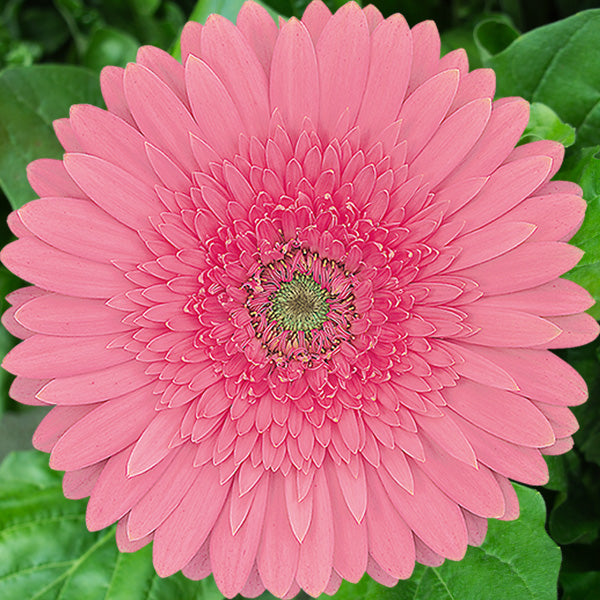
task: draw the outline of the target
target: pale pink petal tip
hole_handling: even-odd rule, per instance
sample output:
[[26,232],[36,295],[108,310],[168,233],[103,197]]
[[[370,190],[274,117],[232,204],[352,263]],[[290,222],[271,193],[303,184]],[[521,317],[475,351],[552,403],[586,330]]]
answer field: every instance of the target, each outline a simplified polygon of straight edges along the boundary
[[581,260],[582,252],[567,243],[583,222],[585,205],[579,185],[551,180],[563,159],[563,146],[546,140],[517,146],[528,120],[528,103],[518,98],[493,99],[496,81],[491,69],[469,71],[465,53],[458,50],[440,58],[440,38],[433,21],[410,28],[401,14],[384,19],[378,9],[347,3],[333,15],[322,1],[314,0],[301,18],[277,22],[258,4],[244,3],[235,26],[219,15],[184,26],[181,63],[156,48],[144,47],[126,69],[106,67],[99,77],[107,110],[81,104],[53,125],[66,152],[63,160],[39,159],[28,166],[29,182],[40,198],[9,215],[8,224],[17,239],[2,250],[3,265],[33,285],[9,293],[3,324],[23,341],[4,357],[3,368],[17,375],[9,393],[19,403],[54,406],[34,433],[33,446],[50,454],[50,467],[66,471],[62,485],[67,498],[90,497],[85,522],[94,531],[115,523],[118,549],[132,553],[152,541],[154,569],[163,578],[180,570],[193,581],[212,575],[224,596],[258,597],[265,589],[280,598],[335,593],[343,580],[359,582],[365,572],[386,587],[410,577],[417,562],[434,567],[484,542],[488,518],[516,519],[520,508],[511,480],[539,486],[549,479],[544,456],[568,452],[577,423],[569,408],[587,400],[586,381],[551,350],[593,342],[600,327],[588,313],[594,298],[563,276]]

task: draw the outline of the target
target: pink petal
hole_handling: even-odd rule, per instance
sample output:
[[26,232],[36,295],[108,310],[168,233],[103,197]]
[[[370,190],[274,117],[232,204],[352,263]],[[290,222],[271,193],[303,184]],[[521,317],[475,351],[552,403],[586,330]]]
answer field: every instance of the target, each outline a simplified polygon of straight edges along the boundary
[[211,15],[207,20],[201,39],[202,57],[223,84],[230,95],[240,115],[249,136],[257,136],[261,139],[266,134],[270,115],[269,111],[268,82],[263,68],[243,35],[230,21],[219,15]]
[[534,403],[538,409],[542,412],[552,427],[556,438],[560,438],[569,436],[576,432],[579,428],[577,420],[569,408],[562,406],[556,406],[539,403]]
[[565,151],[565,147],[559,142],[548,140],[540,140],[518,146],[512,150],[505,162],[508,163],[530,157],[543,155],[549,158],[552,162],[552,166],[544,182],[548,183],[561,166]]
[[87,506],[86,519],[87,526],[90,531],[97,531],[106,527],[122,517],[145,495],[171,463],[175,453],[154,468],[136,477],[128,477],[126,467],[132,448],[130,447],[112,456],[108,461],[96,485],[93,490]]
[[546,317],[567,315],[586,311],[594,304],[594,300],[584,288],[566,279],[556,279],[537,287],[508,294],[485,297],[477,301],[479,305],[489,307],[508,308],[540,315]]
[[440,50],[441,44],[439,34],[436,25],[432,20],[421,22],[414,26],[411,31],[413,43],[413,58],[411,75],[410,80],[409,91],[414,90],[424,82],[435,75],[437,66],[440,58]]
[[362,141],[367,147],[374,137],[396,119],[407,89],[412,57],[412,42],[409,28],[404,18],[397,13],[380,24],[375,30],[371,38],[371,47],[369,71],[365,91],[356,124],[360,127]]
[[477,383],[464,380],[458,383],[456,387],[447,388],[443,392],[444,397],[451,409],[482,429],[507,441],[520,445],[530,447],[539,447],[548,446],[555,441],[554,434],[550,425],[541,412],[528,399],[511,392],[487,387]]
[[261,541],[257,556],[257,565],[262,579],[266,587],[274,594],[279,597],[283,596],[290,588],[295,576],[299,554],[300,546],[293,533],[288,518],[284,490],[284,478],[280,473],[274,473],[271,477],[270,488],[266,513],[267,517],[264,523]]
[[184,77],[184,68],[182,64],[162,49],[149,45],[140,47],[135,58],[137,63],[146,67],[159,77],[177,96],[186,107],[188,103]]
[[360,580],[366,569],[369,552],[366,521],[362,519],[359,523],[349,509],[338,481],[338,467],[331,462],[325,464],[332,506],[336,508],[333,512],[334,542],[333,567],[344,579],[356,583]]
[[[444,557],[435,552],[428,546],[417,536],[415,536],[415,541],[416,561],[424,565],[434,567],[439,567],[444,563],[445,559]],[[464,516],[464,511],[461,511]]]
[[301,21],[292,18],[282,29],[274,48],[271,69],[270,94],[271,109],[279,109],[287,125],[287,130],[293,141],[298,136],[305,117],[309,118],[314,122],[318,122],[319,112],[319,74],[315,49],[306,28]]
[[207,538],[198,551],[182,570],[182,573],[188,578],[197,581],[208,577],[211,573],[211,568],[209,552],[210,538]]
[[128,515],[120,519],[117,525],[115,538],[116,540],[117,546],[120,552],[129,553],[135,552],[145,546],[153,540],[151,535],[141,539],[133,541],[128,538],[127,533],[127,529]]
[[322,0],[314,0],[308,4],[302,17],[302,21],[310,33],[314,45],[316,45],[320,37],[323,30],[331,18],[331,12]]
[[323,470],[317,468],[312,489],[313,507],[311,522],[306,537],[300,547],[300,552],[296,577],[298,584],[309,594],[316,597],[323,592],[328,583],[331,576],[333,560],[334,540],[334,534],[332,518],[332,509],[328,487]]
[[551,446],[542,449],[542,453],[546,455],[551,455],[551,456],[563,454],[567,452],[572,449],[574,445],[574,440],[570,437],[566,437],[568,438],[559,439]]
[[165,208],[160,202],[153,188],[138,178],[132,176],[120,167],[99,158],[82,154],[67,154],[64,159],[65,167],[73,178],[97,205],[117,220],[133,229],[143,229],[149,227],[148,216],[158,214]]
[[14,211],[8,214],[7,220],[7,224],[11,232],[18,238],[30,236],[31,232],[25,227],[20,218],[18,211]]
[[41,388],[37,394],[41,400],[50,404],[71,405],[93,403],[106,400],[135,391],[148,383],[149,379],[144,373],[145,365],[131,360],[114,366],[77,375],[52,380]]
[[[380,449],[382,464],[395,481],[410,493],[414,493],[414,482],[411,470],[404,452],[397,448],[391,449],[384,447]],[[422,450],[422,447],[419,439],[419,449]]]
[[17,310],[15,316],[19,323],[31,331],[48,335],[71,336],[90,336],[109,333],[116,333],[128,330],[130,328],[121,322],[122,313],[108,307],[101,301],[90,299],[76,298],[54,294],[47,294],[24,304]]
[[357,4],[349,3],[342,6],[327,23],[316,46],[320,78],[321,105],[320,116],[320,126],[327,141],[334,133],[334,127],[343,112],[348,109],[349,122],[354,124],[364,91],[369,68],[370,44],[368,28],[365,16]]
[[506,506],[506,511],[501,520],[513,520],[518,518],[520,509],[518,497],[512,483],[506,478],[494,472],[494,474],[503,492]]
[[244,129],[240,115],[229,93],[221,81],[205,62],[191,55],[186,62],[186,82],[191,105],[200,133],[196,135],[205,141],[222,157],[231,157],[237,152],[239,135]]
[[141,240],[133,231],[119,223],[88,200],[60,198],[44,198],[27,203],[18,212],[23,223],[34,235],[51,246],[73,255],[101,262],[109,263],[113,260],[139,260],[150,259],[151,255]]
[[184,26],[181,36],[181,61],[183,65],[185,65],[189,56],[193,55],[200,59],[201,55],[201,37],[204,26],[199,23],[192,21],[188,21]]
[[542,485],[547,482],[548,478],[547,466],[538,449],[513,444],[488,433],[456,414],[455,418],[477,452],[478,460],[494,471],[512,479],[531,485]]
[[46,292],[34,286],[29,285],[29,286],[19,288],[7,294],[6,297],[7,302],[17,308],[28,301],[46,294]]
[[381,13],[378,8],[371,4],[368,4],[363,10],[368,22],[369,28],[369,32],[372,34],[377,27],[384,19],[383,15]]
[[[468,74],[468,62],[464,65],[463,60],[467,61],[466,52],[464,55],[464,50],[460,49],[449,53],[440,59],[439,70],[445,70],[451,68],[458,68],[461,74],[459,88],[450,108],[451,113],[473,100],[481,98],[493,98],[495,90],[495,72],[491,69],[476,69]],[[455,52],[460,52],[454,65],[449,61],[445,61]]]
[[469,442],[460,429],[455,423],[453,419],[447,416],[439,417],[431,417],[427,415],[421,415],[417,413],[413,413],[413,417],[422,433],[429,437],[455,458],[468,465],[476,466],[476,456]]
[[528,313],[507,309],[480,305],[476,302],[464,308],[468,316],[466,322],[477,331],[464,340],[469,343],[480,345],[504,347],[526,347],[544,344],[552,341],[560,335],[560,329],[549,320]]
[[211,532],[212,528],[224,505],[231,486],[231,479],[222,486],[219,481],[219,469],[211,464],[202,467],[198,476],[178,506],[158,528],[155,533],[153,549],[153,560],[156,571],[160,576],[165,577],[174,573],[188,563],[194,556]]
[[53,469],[69,471],[86,467],[110,457],[135,442],[154,417],[155,412],[153,399],[148,388],[105,402],[81,419],[66,431],[53,448],[49,464]]
[[247,598],[255,598],[261,595],[266,589],[262,582],[256,566],[254,565],[247,580],[244,585],[240,593],[242,595]]
[[2,263],[20,277],[27,280],[44,289],[73,296],[105,299],[128,289],[129,285],[122,273],[112,265],[99,263],[59,251],[34,238],[24,238],[5,246],[1,254]]
[[364,469],[364,464],[361,458],[358,462],[357,475],[354,475],[346,465],[340,465],[336,470],[339,485],[348,508],[358,524],[362,521],[367,507],[367,488]]
[[121,119],[108,112],[91,105],[75,105],[70,110],[71,122],[81,145],[81,150],[69,150],[69,152],[79,152],[96,156],[121,167],[137,178],[142,178],[146,181],[159,183],[144,153],[144,139],[140,132]]
[[303,499],[298,490],[296,476],[287,476],[285,479],[285,496],[289,520],[296,539],[303,543],[312,519],[313,507],[313,494],[311,490]]
[[9,396],[17,402],[28,405],[39,406],[47,406],[47,403],[37,398],[36,395],[38,392],[48,381],[47,379],[31,379],[20,377],[18,377],[13,380],[9,390]]
[[21,339],[25,339],[30,338],[33,332],[23,326],[14,318],[17,311],[16,307],[10,307],[2,314],[1,321],[3,325],[11,335]]
[[151,144],[145,143],[145,151],[149,161],[155,173],[163,184],[170,190],[187,194],[192,184],[190,179],[167,155]]
[[453,560],[460,560],[465,554],[467,543],[467,532],[462,513],[458,505],[447,497],[422,471],[414,461],[410,460],[411,467],[415,476],[415,490],[413,496],[396,484],[384,470],[377,470],[392,503],[411,529],[434,551]]
[[484,541],[487,531],[487,526],[488,522],[486,518],[479,517],[466,510],[463,510],[463,514],[467,528],[469,541],[469,546],[480,546]]
[[466,233],[482,226],[498,218],[512,209],[533,192],[542,184],[551,166],[550,158],[543,156],[534,156],[510,163],[501,167],[495,171],[478,195],[455,214],[455,218],[467,221],[463,232]]
[[75,407],[56,407],[49,411],[35,430],[32,441],[34,447],[39,450],[45,452],[50,452],[58,440],[64,433],[68,429],[80,419],[93,410],[95,406],[77,406]]
[[433,187],[437,184],[460,163],[462,159],[473,146],[482,133],[490,115],[491,107],[491,101],[486,98],[473,101],[461,108],[445,119],[431,139],[411,164],[409,170],[410,177],[421,174],[424,181],[429,183]]
[[227,597],[233,597],[242,590],[252,570],[260,541],[268,495],[270,490],[269,473],[264,473],[256,488],[256,493],[246,520],[235,534],[232,532],[229,519],[229,512],[226,505],[216,522],[210,540],[210,555],[214,578],[220,590]]
[[445,342],[452,352],[456,352],[461,360],[456,362],[453,367],[458,374],[468,379],[488,386],[515,391],[519,389],[516,383],[509,373],[491,361],[481,354],[478,347],[473,347],[468,344],[464,344],[460,346],[455,346],[453,342]]
[[[487,178],[479,177],[477,178],[469,178],[444,187],[435,194],[436,201],[441,205],[444,203],[448,203],[447,215],[451,215],[467,204],[470,200],[476,196],[489,179]],[[447,225],[451,227],[455,237],[465,225],[460,221],[459,223],[450,223]],[[437,231],[439,232],[443,231],[444,225]],[[434,233],[433,240],[437,234]]]
[[502,493],[490,470],[479,463],[476,468],[454,460],[437,446],[424,439],[426,457],[424,462],[419,464],[418,468],[423,470],[436,485],[453,500],[468,510],[480,516],[488,518],[493,517],[498,518],[504,514],[505,507]]
[[486,261],[506,253],[531,237],[537,227],[529,222],[505,222],[497,221],[485,227],[463,236],[457,238],[452,245],[460,249],[460,254],[453,262],[448,271],[449,272],[475,265]]
[[520,394],[531,399],[555,405],[574,405],[583,403],[587,398],[587,386],[582,378],[576,370],[553,353],[543,350],[513,349],[496,349],[488,347],[480,347],[477,351],[510,374],[518,385]]
[[31,186],[39,196],[63,196],[73,198],[86,198],[85,194],[81,189],[73,180],[67,172],[63,163],[61,160],[47,159],[39,159],[30,163],[27,167],[27,174],[28,180]]
[[[130,62],[126,70],[124,82],[126,96],[132,113],[139,129],[146,138],[177,161],[180,166],[189,173],[193,172],[195,168],[195,163],[190,147],[189,136],[190,132],[198,136],[199,131],[189,111],[172,89],[147,68]],[[169,115],[169,127],[164,127],[165,115]]]
[[[445,187],[458,182],[466,178],[490,175],[505,159],[518,141],[528,122],[529,116],[529,104],[521,98],[502,98],[492,103],[492,110],[490,118],[482,135],[461,163],[439,187]],[[484,70],[478,70],[469,74],[469,78]],[[457,96],[461,93],[460,87]]]
[[367,573],[372,579],[378,583],[387,587],[395,587],[398,583],[398,579],[391,576],[370,556],[369,556],[367,568]]
[[574,195],[552,194],[548,196],[539,196],[526,199],[508,213],[502,217],[502,220],[522,220],[530,223],[534,223],[538,226],[531,238],[532,241],[561,241],[565,236],[569,236],[577,230],[583,221],[586,209],[586,202],[581,197]]
[[125,70],[121,68],[113,66],[107,66],[101,70],[100,81],[102,94],[106,105],[109,111],[129,124],[134,125],[135,123],[131,114],[125,95],[123,83]]
[[54,120],[52,124],[56,135],[66,152],[76,152],[81,151],[80,143],[72,128],[70,120],[66,118]]
[[392,504],[377,474],[369,468],[367,474],[369,489],[369,506],[366,514],[369,548],[369,553],[372,557],[387,574],[394,578],[407,579],[414,569],[415,557],[414,542],[411,530]]
[[105,336],[69,338],[34,335],[16,346],[5,356],[2,366],[11,373],[30,378],[63,377],[85,373],[89,371],[112,366],[126,362],[131,358],[130,353],[120,349],[106,348],[114,336]]
[[574,315],[551,317],[547,320],[560,329],[561,333],[555,338],[548,342],[537,345],[540,347],[551,349],[558,348],[571,348],[587,344],[595,340],[600,331],[600,325],[591,315],[584,313]]
[[81,499],[89,496],[96,484],[104,468],[106,461],[103,461],[75,471],[66,472],[63,477],[63,492],[66,498],[73,499]]
[[134,477],[151,469],[162,460],[171,452],[170,443],[174,436],[179,432],[182,420],[187,410],[186,405],[171,409],[166,409],[154,414],[152,420],[145,428],[142,434],[135,444],[127,466],[128,477]]
[[[401,138],[408,140],[408,149],[407,158],[410,163],[425,146],[434,134],[447,113],[458,87],[459,75],[458,70],[452,69],[438,74],[426,81],[412,93],[408,97],[404,103],[398,117],[402,121]],[[426,104],[427,110],[422,109]]]
[[266,73],[267,77],[269,77],[274,46],[279,33],[277,26],[270,15],[261,5],[254,2],[245,2],[242,6],[238,14],[236,25],[246,39]]
[[536,287],[551,281],[574,267],[579,261],[584,253],[580,250],[567,244],[559,242],[534,242],[524,244],[499,257],[482,264],[458,271],[454,274],[466,277],[478,283],[481,292],[487,295],[504,294]]

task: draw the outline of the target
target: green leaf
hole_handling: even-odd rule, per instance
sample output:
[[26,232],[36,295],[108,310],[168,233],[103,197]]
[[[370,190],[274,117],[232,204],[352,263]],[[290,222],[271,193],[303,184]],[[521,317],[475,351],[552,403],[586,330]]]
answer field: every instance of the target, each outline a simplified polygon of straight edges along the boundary
[[584,11],[568,18],[534,30],[519,37],[506,49],[487,60],[486,64],[496,71],[498,96],[520,95],[530,101],[544,103],[555,111],[563,121],[573,125],[577,130],[578,142],[583,145],[594,145],[600,143],[600,43],[600,9]]
[[530,104],[530,116],[528,124],[519,143],[524,143],[541,140],[553,140],[561,143],[566,147],[571,146],[575,140],[575,129],[569,125],[562,122],[558,116],[550,107],[538,102],[535,102]]
[[129,62],[135,61],[137,51],[140,45],[135,38],[116,29],[107,27],[96,29],[90,38],[88,47],[83,58],[83,65],[98,71],[107,65],[112,65],[124,67]]
[[67,66],[40,65],[31,67],[7,69],[0,73],[0,164],[0,185],[14,208],[18,208],[35,196],[26,179],[26,165],[36,158],[60,158],[63,152],[54,134],[51,123],[55,119],[68,116],[69,105],[77,103],[88,103],[102,105],[98,75],[81,67]]
[[570,458],[568,462],[570,468],[567,477],[568,484],[566,490],[560,493],[552,509],[549,521],[549,529],[553,539],[562,545],[577,543],[589,544],[597,540],[600,530],[600,470],[596,465],[582,464],[573,454],[569,454]]
[[94,533],[88,532],[85,525],[85,501],[71,501],[64,498],[61,489],[61,475],[48,470],[46,455],[32,451],[9,454],[0,468],[0,597],[5,599],[56,600],[223,600],[211,578],[198,582],[190,581],[180,574],[164,579],[157,576],[152,565],[151,550],[148,546],[134,554],[122,554],[117,550],[114,540],[114,528]]
[[502,598],[524,600],[555,600],[558,574],[561,558],[560,551],[544,530],[545,506],[541,495],[532,489],[516,485],[522,512],[518,520],[512,522],[490,521],[488,534],[483,545],[478,548],[470,547],[464,559],[459,562],[446,561],[442,566],[435,568],[418,565],[409,581],[402,581],[393,589],[384,588],[366,576],[356,585],[344,582],[335,596],[336,600],[428,600],[480,600],[484,598]]
[[[600,337],[593,342],[581,347],[567,349],[559,351],[559,355],[576,369],[584,379],[590,392],[588,402],[572,408],[581,428],[573,436],[577,450],[581,452],[586,460],[600,467]],[[567,468],[568,474],[574,477],[572,468]],[[597,508],[600,512],[600,502]]]
[[551,480],[548,486],[560,492],[555,499],[550,513],[549,524],[550,533],[556,541],[562,544],[590,544],[599,539],[600,529],[600,366],[598,353],[600,349],[600,339],[584,346],[558,351],[559,355],[576,369],[584,379],[588,387],[590,398],[585,404],[571,408],[580,425],[580,429],[574,434],[575,450],[562,456],[546,457],[550,467]]
[[597,600],[600,587],[600,571],[591,571],[589,572],[574,572],[564,573],[561,577],[561,583],[563,584],[564,592],[562,600]]
[[161,3],[161,0],[128,0],[134,11],[140,14],[151,16],[157,11]]
[[441,41],[441,54],[444,55],[451,51],[461,48],[467,52],[469,63],[469,68],[472,69],[480,68],[482,65],[478,50],[473,37],[473,31],[471,26],[456,28],[444,31],[440,33]]
[[566,160],[556,178],[569,180],[577,183],[583,188],[583,196],[587,202],[587,210],[583,224],[570,243],[585,251],[583,258],[576,267],[569,272],[565,276],[586,288],[596,300],[596,304],[587,312],[596,318],[600,318],[600,146],[581,149]]
[[510,18],[505,15],[496,15],[485,19],[478,23],[474,29],[473,36],[482,61],[484,62],[488,60],[494,55],[502,51],[510,45],[513,41],[519,37],[519,32],[514,26]]

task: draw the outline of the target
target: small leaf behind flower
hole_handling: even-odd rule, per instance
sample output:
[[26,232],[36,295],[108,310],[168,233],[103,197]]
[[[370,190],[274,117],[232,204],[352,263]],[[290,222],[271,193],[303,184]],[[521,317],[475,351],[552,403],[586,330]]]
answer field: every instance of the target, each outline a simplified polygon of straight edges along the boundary
[[551,140],[559,142],[566,147],[571,146],[575,141],[575,129],[568,124],[563,122],[553,110],[544,104],[537,102],[530,104],[530,118],[527,126],[520,141],[522,143],[526,143],[541,140]]
[[223,600],[211,577],[198,583],[188,580],[180,573],[165,579],[160,579],[153,569],[150,545],[131,555],[118,552],[114,539],[114,528],[93,533],[87,531],[85,523],[85,501],[71,501],[63,497],[61,486],[61,473],[51,471],[47,465],[47,456],[35,451],[11,453],[0,466],[0,597],[4,600],[159,600]]
[[581,149],[566,160],[555,179],[565,179],[579,184],[583,190],[583,196],[587,202],[586,215],[583,224],[570,243],[585,251],[583,258],[566,276],[588,290],[596,300],[596,303],[588,312],[597,319],[600,318],[600,145]]
[[497,93],[498,97],[520,95],[532,102],[541,102],[552,108],[562,120],[577,128],[578,141],[583,145],[600,144],[600,45],[598,41],[598,32],[600,25],[600,9],[584,11],[563,20],[538,28],[519,37],[504,50],[485,61],[486,65],[494,69],[497,76]]
[[52,129],[52,120],[68,116],[70,105],[77,103],[103,104],[97,74],[84,68],[71,66],[37,65],[33,66],[7,69],[0,73],[0,164],[0,185],[14,208],[18,208],[36,196],[26,179],[26,165],[37,158],[60,158],[63,152]]

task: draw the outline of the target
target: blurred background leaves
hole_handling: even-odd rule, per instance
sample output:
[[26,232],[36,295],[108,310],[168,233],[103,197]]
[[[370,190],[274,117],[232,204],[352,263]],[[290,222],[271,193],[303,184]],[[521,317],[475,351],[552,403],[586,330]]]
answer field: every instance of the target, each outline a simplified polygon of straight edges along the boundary
[[[375,0],[382,13],[402,12],[410,24],[433,18],[441,32],[443,53],[461,47],[467,50],[471,67],[493,67],[497,75],[497,96],[521,95],[532,103],[531,119],[521,142],[552,138],[568,147],[559,177],[581,184],[589,207],[585,222],[572,242],[587,251],[581,263],[567,275],[600,299],[600,42],[600,11],[600,0]],[[149,44],[177,53],[178,36],[187,18],[203,21],[213,11],[234,20],[242,0],[27,0],[5,0],[0,6],[0,246],[12,239],[4,221],[9,211],[35,197],[25,178],[25,164],[38,157],[60,157],[61,150],[52,131],[51,120],[68,116],[69,105],[82,102],[102,105],[98,81],[99,70],[107,64],[123,66],[134,59],[139,46]],[[103,598],[137,598],[131,587],[119,587],[128,572],[150,598],[213,599],[222,598],[210,580],[194,585],[179,576],[160,581],[152,571],[148,548],[130,556],[117,554],[112,530],[93,534],[85,532],[83,503],[63,499],[59,474],[48,471],[47,456],[32,452],[11,455],[0,469],[0,565],[0,597],[20,600],[34,588],[18,586],[24,571],[35,580],[36,598]],[[365,598],[415,599],[526,598],[543,599],[555,597],[559,552],[541,528],[545,513],[538,493],[519,486],[524,515],[518,523],[493,522],[483,549],[471,549],[464,563],[448,563],[436,570],[418,567],[411,583],[391,592],[366,578],[357,586],[343,584],[338,599]],[[584,376],[590,388],[590,401],[574,410],[580,424],[573,450],[565,456],[547,457],[552,479],[541,491],[547,506],[546,528],[563,551],[558,593],[562,600],[596,600],[600,595],[600,345],[596,342],[585,347],[558,352]],[[529,596],[517,591],[498,597],[497,583],[503,571],[488,557],[512,547],[531,559],[525,577],[538,577]],[[39,420],[39,409],[18,408],[6,395],[11,377],[0,369],[0,412],[21,410],[15,422]],[[262,0],[273,15],[300,16],[308,0]],[[0,296],[3,312],[7,306],[4,296],[20,285],[17,279],[0,266]],[[36,562],[40,568],[29,572],[36,550],[55,539],[54,552]],[[16,342],[4,329],[0,329],[0,357]],[[528,526],[533,527],[532,546],[517,547]],[[488,572],[488,578],[467,577],[478,561],[483,565],[477,573]],[[344,0],[325,0],[334,11]],[[8,544],[10,532],[22,532]],[[598,319],[600,305],[589,311]]]

